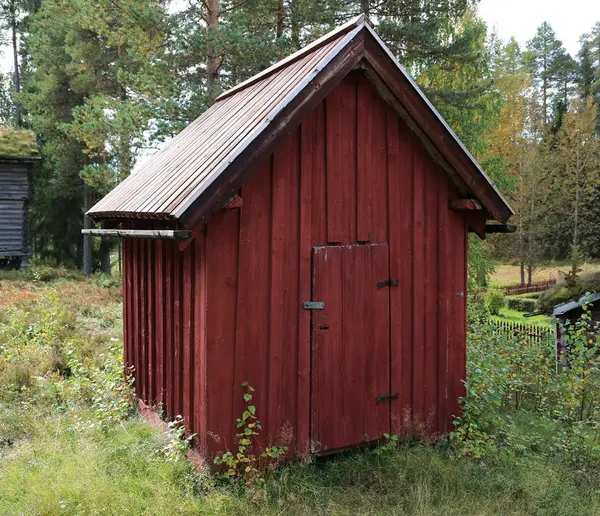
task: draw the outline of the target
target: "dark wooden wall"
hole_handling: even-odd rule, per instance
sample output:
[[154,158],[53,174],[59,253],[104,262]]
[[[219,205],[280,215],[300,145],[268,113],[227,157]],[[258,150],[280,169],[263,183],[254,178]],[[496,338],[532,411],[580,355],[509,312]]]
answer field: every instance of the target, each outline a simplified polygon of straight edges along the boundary
[[401,280],[398,288],[390,288],[391,388],[401,394],[392,404],[392,430],[432,434],[449,430],[465,376],[465,308],[467,227],[462,216],[446,208],[453,193],[444,174],[438,169],[393,110],[379,98],[363,75],[347,77],[255,173],[242,190],[243,208],[217,213],[191,247],[180,253],[173,243],[126,242],[125,251],[125,337],[128,362],[136,364],[138,393],[147,402],[163,401],[169,418],[181,412],[191,422],[191,431],[200,433],[200,449],[211,454],[234,447],[235,419],[243,410],[242,382],[247,381],[256,388],[255,401],[263,427],[263,441],[287,445],[294,454],[308,452],[310,433],[311,313],[301,308],[301,301],[311,299],[311,257],[313,247],[333,244],[388,243],[390,275]]
[[27,201],[30,197],[30,165],[13,160],[5,161],[0,160],[0,257],[26,256],[29,254],[28,235]]

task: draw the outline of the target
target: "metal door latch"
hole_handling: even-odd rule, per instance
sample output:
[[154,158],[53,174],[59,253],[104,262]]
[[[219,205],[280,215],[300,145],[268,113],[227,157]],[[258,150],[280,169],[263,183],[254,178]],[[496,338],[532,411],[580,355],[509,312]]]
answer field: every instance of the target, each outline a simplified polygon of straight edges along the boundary
[[389,279],[382,281],[381,281],[377,283],[377,287],[380,289],[387,286],[394,287],[398,287],[399,285],[399,279],[395,278],[389,278]]
[[303,308],[307,310],[323,310],[325,305],[325,303],[320,301],[304,301],[303,304]]
[[389,393],[377,397],[376,400],[377,403],[389,400],[394,400],[399,398],[399,393],[397,392],[393,392],[395,393]]

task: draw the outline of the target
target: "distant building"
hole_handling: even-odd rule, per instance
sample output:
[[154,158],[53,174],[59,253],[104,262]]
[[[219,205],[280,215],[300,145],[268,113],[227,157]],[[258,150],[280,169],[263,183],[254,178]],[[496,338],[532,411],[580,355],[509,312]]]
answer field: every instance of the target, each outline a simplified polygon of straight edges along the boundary
[[[557,319],[557,358],[563,365],[567,365],[568,346],[564,338],[564,333],[561,329],[567,324],[572,325],[580,318],[583,313],[583,307],[586,306],[591,317],[592,325],[592,331],[598,322],[600,324],[600,293],[595,293],[591,294],[585,294],[581,296],[576,300],[571,300],[555,306],[551,315]],[[589,337],[597,338],[597,332],[593,331]]]
[[31,198],[32,187],[31,172],[34,164],[38,159],[34,135],[28,131],[8,129],[0,129],[0,268],[7,269],[16,269],[27,264],[30,254],[28,234],[28,205]]

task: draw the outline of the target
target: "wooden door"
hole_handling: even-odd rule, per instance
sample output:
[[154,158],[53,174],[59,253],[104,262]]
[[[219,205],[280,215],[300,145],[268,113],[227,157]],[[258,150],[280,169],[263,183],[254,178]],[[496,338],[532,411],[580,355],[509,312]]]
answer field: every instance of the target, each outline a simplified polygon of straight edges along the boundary
[[324,302],[323,309],[313,310],[312,335],[311,449],[315,453],[321,453],[379,439],[383,433],[390,431],[390,401],[376,399],[389,394],[390,386],[389,287],[376,284],[389,279],[388,245],[317,246],[313,250],[313,301]]

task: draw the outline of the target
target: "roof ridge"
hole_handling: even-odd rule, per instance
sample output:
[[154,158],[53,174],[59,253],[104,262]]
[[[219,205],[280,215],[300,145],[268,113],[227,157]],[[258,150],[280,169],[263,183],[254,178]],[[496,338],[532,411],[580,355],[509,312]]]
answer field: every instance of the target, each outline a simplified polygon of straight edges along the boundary
[[370,23],[365,14],[360,14],[339,27],[285,58],[275,63],[261,72],[234,86],[217,97],[216,102],[221,101],[257,82],[269,76],[319,48],[342,35],[361,25],[369,25]]

